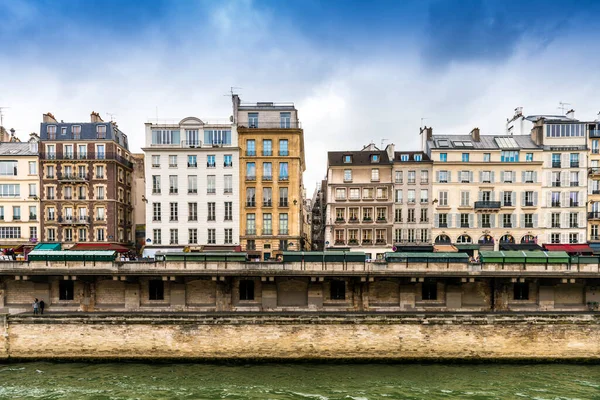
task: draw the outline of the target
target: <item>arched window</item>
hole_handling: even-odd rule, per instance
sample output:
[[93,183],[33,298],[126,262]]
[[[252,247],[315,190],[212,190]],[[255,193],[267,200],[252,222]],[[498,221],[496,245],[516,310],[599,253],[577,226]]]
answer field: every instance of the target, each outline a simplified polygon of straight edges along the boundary
[[490,235],[482,235],[479,240],[479,244],[494,244],[494,238]]
[[435,242],[437,244],[450,244],[451,242],[449,236],[445,235],[440,235],[436,237]]
[[463,235],[459,236],[456,242],[456,243],[463,244],[468,244],[472,243],[472,240],[470,236],[468,235]]
[[500,243],[515,243],[514,237],[508,233],[500,238]]
[[525,244],[526,243],[537,243],[537,237],[532,235],[526,235],[521,239],[521,243]]

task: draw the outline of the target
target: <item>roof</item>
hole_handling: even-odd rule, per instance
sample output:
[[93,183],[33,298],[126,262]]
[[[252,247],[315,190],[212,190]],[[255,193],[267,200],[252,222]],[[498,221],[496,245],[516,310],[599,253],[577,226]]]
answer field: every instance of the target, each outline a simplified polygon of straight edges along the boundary
[[[350,165],[354,166],[365,165],[369,165],[374,166],[384,164],[389,164],[390,162],[387,152],[379,150],[375,151],[366,150],[362,151],[342,151],[328,152],[328,166],[346,166]],[[352,163],[344,163],[344,156],[352,155]],[[379,155],[380,159],[379,162],[371,162],[371,155]]]
[[556,122],[571,123],[575,123],[580,122],[579,120],[572,118],[570,118],[564,115],[532,115],[525,117],[525,119],[532,122],[536,122],[538,120],[542,118],[548,122]]
[[551,251],[563,251],[569,253],[593,253],[593,249],[589,245],[585,244],[544,244],[544,248]]
[[[66,122],[53,123],[55,122],[47,123],[42,122],[40,129],[40,140],[43,141],[73,141],[72,126],[81,126],[80,140],[84,140],[96,141],[97,140],[96,126],[107,126],[105,140],[111,140],[128,149],[128,141],[127,136],[117,128],[116,124],[109,122],[85,122],[65,123]],[[48,126],[57,126],[56,139],[49,139],[47,129]],[[61,132],[63,127],[66,127],[66,134],[62,136]]]
[[[471,149],[480,150],[486,149],[493,150],[497,150],[505,148],[532,149],[542,149],[542,147],[535,144],[529,135],[480,135],[480,141],[474,141],[471,135],[433,135],[431,140],[427,141],[431,149],[452,149],[467,150]],[[510,147],[502,143],[511,143],[513,140],[517,147]]]
[[70,248],[70,251],[89,251],[94,250],[115,251],[121,253],[131,251],[128,248],[117,244],[107,243],[79,243]]
[[[407,151],[403,152],[402,151],[398,152],[394,152],[394,162],[431,162],[431,160],[427,154],[423,152]],[[408,155],[408,161],[403,161],[402,158],[403,155]],[[421,155],[421,160],[419,161],[415,160],[415,155]]]
[[37,156],[38,152],[31,151],[31,147],[29,142],[4,142],[0,144],[0,156]]

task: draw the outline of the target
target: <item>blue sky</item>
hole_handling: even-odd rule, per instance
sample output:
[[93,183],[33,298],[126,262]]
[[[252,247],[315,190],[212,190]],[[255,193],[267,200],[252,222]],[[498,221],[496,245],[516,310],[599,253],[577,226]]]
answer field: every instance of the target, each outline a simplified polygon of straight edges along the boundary
[[308,166],[305,181],[310,196],[316,181],[325,175],[327,150],[357,149],[371,141],[380,144],[382,139],[395,143],[397,149],[419,149],[418,132],[422,117],[438,133],[467,133],[477,125],[484,134],[503,133],[504,123],[518,105],[527,113],[557,113],[559,101],[571,103],[580,119],[595,119],[600,107],[596,88],[600,87],[600,30],[595,22],[600,11],[599,1],[368,1],[248,1],[36,1],[0,0],[0,107],[5,106],[4,126],[16,129],[21,138],[38,129],[42,113],[49,111],[65,121],[85,121],[93,109],[107,119],[110,112],[129,136],[133,151],[139,151],[144,123],[158,112],[159,118],[178,119],[191,115],[203,118],[227,118],[231,112],[228,90],[234,85],[244,101],[295,101],[305,130]]

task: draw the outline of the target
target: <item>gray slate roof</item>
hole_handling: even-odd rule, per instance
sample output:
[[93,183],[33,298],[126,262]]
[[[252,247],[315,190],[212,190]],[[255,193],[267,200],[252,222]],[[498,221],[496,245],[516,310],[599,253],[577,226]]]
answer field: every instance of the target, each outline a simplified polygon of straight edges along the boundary
[[[428,142],[429,148],[434,149],[459,149],[463,150],[478,149],[498,150],[500,148],[494,138],[511,138],[515,140],[520,149],[542,149],[542,147],[535,144],[529,135],[481,135],[479,142],[474,141],[471,135],[433,135],[432,140]],[[473,147],[455,147],[453,143],[456,141],[472,142]],[[439,147],[437,141],[441,139],[449,140],[449,147]]]
[[[362,151],[342,151],[328,152],[328,165],[331,166],[354,165],[354,166],[361,165],[372,165],[374,166],[384,164],[389,164],[390,162],[388,155],[386,151],[377,150],[375,151],[364,150]],[[380,155],[380,161],[377,163],[372,163],[370,155]],[[352,163],[344,163],[343,158],[346,155],[352,155]]]
[[0,143],[0,156],[35,156],[39,153],[30,151],[30,146],[28,142],[12,142],[10,143]]

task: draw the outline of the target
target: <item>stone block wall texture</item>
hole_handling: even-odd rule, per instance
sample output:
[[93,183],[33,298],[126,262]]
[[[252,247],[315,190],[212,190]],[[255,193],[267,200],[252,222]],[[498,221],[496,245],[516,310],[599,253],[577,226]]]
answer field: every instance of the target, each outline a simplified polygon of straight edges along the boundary
[[312,360],[342,359],[363,360],[434,360],[438,359],[485,360],[600,360],[600,315],[585,314],[577,315],[453,315],[443,314],[426,316],[414,314],[392,316],[354,315],[306,315],[188,316],[171,314],[146,316],[70,315],[46,317],[18,316],[1,316],[0,357],[19,359],[169,359]]

